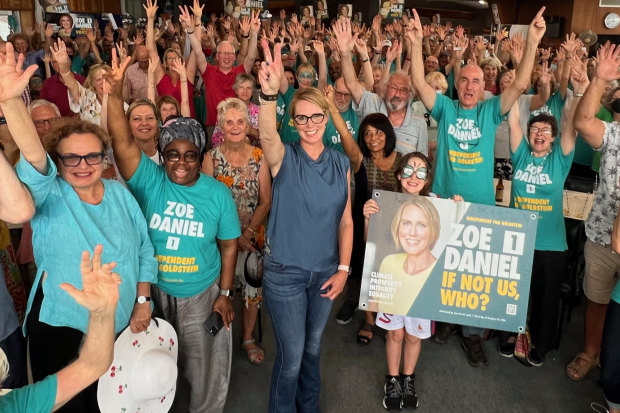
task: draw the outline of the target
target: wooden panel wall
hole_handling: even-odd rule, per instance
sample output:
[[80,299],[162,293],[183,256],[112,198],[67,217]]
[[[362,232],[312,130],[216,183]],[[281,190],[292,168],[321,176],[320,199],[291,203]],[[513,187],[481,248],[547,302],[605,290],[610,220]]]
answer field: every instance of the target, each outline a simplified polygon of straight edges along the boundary
[[593,7],[592,4],[593,0],[574,0],[571,31],[578,33],[590,29],[594,31],[595,33],[605,35],[620,35],[620,27],[612,30],[606,28],[604,24],[604,18],[608,13],[613,12],[620,14],[620,7]]

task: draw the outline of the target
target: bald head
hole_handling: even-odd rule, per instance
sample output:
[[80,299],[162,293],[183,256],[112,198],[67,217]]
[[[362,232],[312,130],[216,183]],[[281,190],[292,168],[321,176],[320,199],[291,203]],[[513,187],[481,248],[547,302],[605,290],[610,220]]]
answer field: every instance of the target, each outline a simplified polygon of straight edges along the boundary
[[456,87],[458,94],[460,103],[462,107],[467,109],[474,108],[477,104],[484,90],[483,70],[478,65],[472,64],[468,64],[460,70],[456,83]]

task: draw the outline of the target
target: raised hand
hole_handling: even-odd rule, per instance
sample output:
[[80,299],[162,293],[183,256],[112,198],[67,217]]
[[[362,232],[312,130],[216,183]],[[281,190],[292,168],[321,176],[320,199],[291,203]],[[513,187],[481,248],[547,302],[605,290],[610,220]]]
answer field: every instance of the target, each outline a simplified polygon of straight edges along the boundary
[[546,49],[541,49],[541,59],[546,62],[547,61],[549,60],[551,54],[552,48],[550,47]]
[[[94,28],[89,30],[87,30],[86,35],[87,38],[90,43],[96,42],[96,36]],[[134,39],[134,43],[136,43],[135,38]]]
[[120,60],[123,61],[127,56],[127,51],[124,47],[122,42],[119,42],[115,44],[117,49]]
[[[142,31],[138,31],[133,39],[135,45],[137,46],[139,45],[143,45],[145,41]],[[89,39],[90,41],[90,38]]]
[[[620,48],[615,45],[606,43],[606,45],[600,48],[597,52],[597,57],[598,65],[596,69],[596,76],[604,81],[609,82],[620,78],[620,61],[618,57],[620,54]],[[8,48],[7,50],[7,57],[8,55]]]
[[545,6],[543,6],[538,12],[530,24],[528,30],[528,40],[531,39],[535,40],[538,44],[543,37],[546,30],[546,24],[544,19],[543,14],[545,10]]
[[386,55],[386,59],[388,62],[392,62],[397,59],[400,55],[402,51],[402,47],[397,39],[395,39],[391,46],[388,50]]
[[549,84],[550,81],[553,74],[549,67],[548,62],[544,61],[542,65],[539,80],[542,84]]
[[177,58],[178,59],[173,59],[170,63],[170,69],[171,69],[178,74],[179,74],[180,80],[182,82],[187,81],[187,75],[185,66],[181,61],[181,60]]
[[580,40],[576,37],[575,33],[571,33],[566,35],[566,40],[562,43],[562,47],[566,53],[566,58],[570,58],[578,47],[580,47]]
[[261,68],[259,72],[259,81],[261,85],[261,91],[267,95],[274,95],[278,93],[283,70],[281,58],[281,43],[275,44],[274,49],[273,58],[267,41],[264,37],[261,42],[263,48],[265,59],[261,64]]
[[189,11],[188,7],[179,5],[180,14],[179,17],[179,21],[186,31],[193,32],[194,23],[193,22],[194,20],[192,16]]
[[323,42],[319,40],[314,40],[312,41],[314,49],[318,55],[325,55],[324,46]]
[[110,85],[110,94],[117,96],[122,96],[123,80],[125,71],[132,57],[127,57],[121,61],[117,56],[116,50],[112,48],[112,62],[111,69],[106,74],[106,80]]
[[326,99],[328,103],[330,110],[330,111],[334,112],[338,110],[336,105],[335,102],[335,92],[333,86],[329,85],[327,85],[324,89],[323,91]]
[[405,33],[406,38],[409,40],[412,46],[421,46],[424,36],[425,38],[424,32],[419,15],[415,9],[412,9],[413,14],[413,18],[409,20],[409,25]]
[[247,16],[243,16],[240,23],[240,28],[243,36],[247,36],[249,34],[251,27],[250,22],[250,18]]
[[464,36],[464,27],[460,25],[459,25],[456,27],[455,34],[458,38],[463,38]]
[[251,29],[253,33],[259,33],[261,25],[260,22],[259,15],[259,11],[257,10],[252,10],[252,13],[250,23]]
[[44,29],[44,33],[46,38],[49,39],[52,37],[53,33],[53,25],[45,23],[42,23]]
[[30,65],[22,74],[21,69],[23,66],[24,57],[21,53],[16,62],[13,46],[10,42],[6,42],[6,59],[0,59],[0,103],[6,102],[11,99],[16,98],[21,99],[23,92],[28,84],[31,77],[37,69],[35,65]]
[[[59,71],[61,74],[70,71],[71,62],[67,53],[65,43],[59,38],[56,43],[52,43],[50,49],[52,55],[55,61],[58,63]],[[7,50],[7,57],[8,55],[8,48]]]
[[157,0],[147,0],[146,2],[143,6],[146,12],[147,18],[147,19],[151,20],[155,20],[158,7],[156,1]]
[[332,29],[336,37],[337,42],[340,53],[343,58],[350,56],[355,46],[354,38],[351,32],[351,22],[347,19],[339,19],[333,24]]
[[204,5],[200,5],[200,4],[199,0],[194,0],[193,5],[194,6],[190,6],[190,9],[194,16],[194,20],[195,24],[201,24],[201,18],[203,13],[203,9]]
[[82,275],[82,289],[80,290],[68,283],[61,283],[60,288],[67,292],[76,302],[95,314],[114,314],[115,308],[119,298],[119,286],[122,282],[120,276],[112,271],[115,267],[116,263],[101,264],[101,256],[103,248],[101,244],[95,247],[92,261],[88,251],[82,252],[82,257],[80,267]]

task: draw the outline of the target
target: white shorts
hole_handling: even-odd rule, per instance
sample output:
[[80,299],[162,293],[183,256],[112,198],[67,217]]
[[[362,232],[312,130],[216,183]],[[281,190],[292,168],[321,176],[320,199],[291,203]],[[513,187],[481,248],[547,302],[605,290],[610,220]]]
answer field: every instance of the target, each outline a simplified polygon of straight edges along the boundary
[[404,327],[407,333],[412,336],[416,337],[420,339],[425,339],[431,337],[431,320],[413,317],[389,314],[380,312],[377,312],[376,325],[386,330],[397,330]]

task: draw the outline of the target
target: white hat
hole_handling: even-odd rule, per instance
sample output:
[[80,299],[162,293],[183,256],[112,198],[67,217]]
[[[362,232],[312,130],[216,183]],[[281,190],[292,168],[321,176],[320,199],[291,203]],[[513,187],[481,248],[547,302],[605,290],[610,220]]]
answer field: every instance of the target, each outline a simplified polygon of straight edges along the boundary
[[108,370],[99,380],[97,395],[99,407],[102,413],[116,413],[121,411],[132,412],[138,411],[147,412],[168,412],[173,402],[176,389],[178,344],[176,331],[169,323],[161,318],[152,319],[146,331],[134,335],[128,326],[116,341],[114,349],[114,360],[112,365]]

